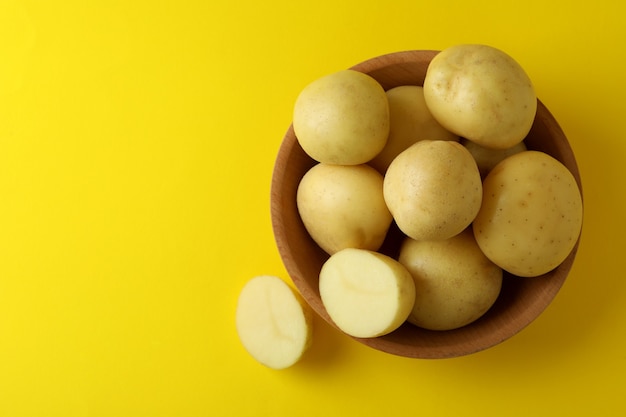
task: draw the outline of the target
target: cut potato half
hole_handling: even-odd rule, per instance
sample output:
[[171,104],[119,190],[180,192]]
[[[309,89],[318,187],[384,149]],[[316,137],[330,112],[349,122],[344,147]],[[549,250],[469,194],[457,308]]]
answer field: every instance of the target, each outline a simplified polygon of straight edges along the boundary
[[265,366],[275,369],[283,369],[291,366],[298,362],[311,344],[312,336],[312,312],[297,293],[283,280],[274,276],[264,275],[253,278],[244,286],[239,295],[236,313],[236,326],[239,337],[244,347],[252,357]]
[[390,333],[404,323],[413,307],[415,296],[415,286],[411,275],[406,268],[394,259],[380,253],[362,249],[348,248],[335,253],[327,260],[321,269],[319,287],[322,301],[331,319],[342,331],[354,337],[367,338],[375,337]]

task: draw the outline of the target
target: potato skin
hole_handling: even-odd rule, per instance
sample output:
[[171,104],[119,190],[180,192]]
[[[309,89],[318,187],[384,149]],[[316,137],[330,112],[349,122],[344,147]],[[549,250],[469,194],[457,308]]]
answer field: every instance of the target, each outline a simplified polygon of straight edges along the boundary
[[523,68],[511,57],[503,51],[487,45],[461,44],[445,49],[435,56],[429,65],[423,85],[426,102],[434,118],[446,128],[462,137],[466,138],[486,147],[504,149],[512,147],[524,139],[530,130],[536,113],[537,99],[533,84]]
[[423,92],[423,87],[412,85],[404,85],[388,89],[386,93],[389,103],[390,126],[388,140],[382,151],[372,160],[368,163],[384,175],[391,162],[397,155],[410,146],[420,140],[447,140],[460,141],[459,137],[441,126],[432,116],[426,105]]
[[553,157],[540,151],[528,150],[508,157],[498,164],[486,177],[483,184],[484,191],[482,206],[472,226],[477,242],[486,256],[496,264],[512,274],[523,277],[534,277],[549,272],[565,260],[574,247],[580,235],[583,218],[583,206],[581,193],[575,178],[565,166]]
[[519,152],[527,150],[524,140],[511,148],[501,149],[487,148],[476,143],[463,138],[460,143],[464,145],[470,152],[476,161],[480,172],[483,178],[500,162],[507,157]]
[[482,196],[482,186],[480,174],[475,161],[467,149],[458,142],[422,140],[409,147],[395,158],[390,165],[384,178],[384,199],[398,226],[403,233],[416,240],[440,240],[449,238],[459,233],[471,224],[480,207]]
[[403,241],[398,259],[409,271],[414,279],[416,295],[414,306],[407,320],[412,324],[431,330],[450,330],[464,326],[480,318],[494,304],[500,293],[503,275],[502,269],[490,261],[478,247],[470,227],[459,234],[449,239],[437,241],[418,241],[408,238]]
[[310,83],[301,91],[296,100],[293,112],[293,126],[295,134],[304,151],[317,162],[344,165],[356,165],[368,162],[378,154],[386,144],[389,132],[389,104],[383,87],[371,76],[354,70],[342,70],[322,77]]
[[303,176],[297,191],[297,208],[305,227],[315,242],[330,255],[344,248],[356,248],[377,251],[382,244],[392,221],[392,217],[383,199],[383,176],[369,165],[339,165],[318,163]]

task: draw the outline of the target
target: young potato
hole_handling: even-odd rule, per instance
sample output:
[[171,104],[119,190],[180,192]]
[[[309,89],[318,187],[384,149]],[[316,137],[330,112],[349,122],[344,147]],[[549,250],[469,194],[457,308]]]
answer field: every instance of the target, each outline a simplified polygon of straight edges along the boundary
[[448,140],[459,141],[459,137],[445,129],[433,118],[425,103],[422,86],[405,85],[389,89],[386,93],[389,101],[390,127],[388,140],[384,148],[369,164],[384,174],[392,160],[401,152],[417,141],[426,139],[433,140]]
[[461,142],[470,152],[474,158],[477,164],[482,177],[484,178],[498,163],[507,157],[519,152],[527,150],[527,148],[523,141],[510,148],[504,149],[499,149],[487,148],[476,143],[463,138]]
[[482,196],[481,178],[475,161],[469,151],[458,142],[422,140],[416,143],[398,155],[391,163],[384,178],[383,191],[385,201],[399,228],[406,235],[416,240],[440,240],[449,238],[461,232],[472,222],[480,207]]
[[391,332],[405,322],[413,306],[415,295],[414,282],[408,270],[396,260],[381,253],[359,249],[347,248],[332,255],[324,264],[320,272],[319,285],[321,299],[331,319],[344,332],[354,337],[367,338],[382,336]]
[[236,329],[241,342],[250,355],[260,363],[270,368],[277,369],[283,369],[291,366],[298,362],[311,345],[312,339],[313,313],[311,309],[304,301],[299,294],[280,278],[268,275],[262,275],[253,278],[245,284],[240,293],[236,309]]
[[487,259],[477,244],[470,228],[449,239],[438,241],[417,241],[407,237],[402,244],[398,260],[408,269],[414,279],[416,295],[414,306],[408,318],[409,322],[420,327],[432,330],[450,330],[464,326],[483,316],[493,304],[499,295],[502,284],[502,269]]
[[343,70],[325,76],[314,81],[305,87],[296,99],[293,115],[293,124],[294,132],[303,150],[316,161],[330,164],[353,165],[366,163],[376,156],[385,146],[389,132],[389,105],[384,89],[375,79],[368,75],[354,70]]
[[528,150],[511,156],[499,163],[486,177],[483,184],[484,192],[482,206],[473,224],[473,228],[477,242],[487,257],[502,268],[515,275],[526,277],[538,276],[550,271],[559,265],[569,254],[574,247],[581,231],[583,216],[582,195],[574,177],[564,165],[550,155],[538,151]]
[[446,129],[486,147],[501,149],[511,148],[525,138],[533,123],[537,107],[537,98],[532,82],[522,67],[511,57],[502,51],[487,45],[468,45],[464,44],[447,48],[434,57],[428,67],[423,86],[425,99],[432,114]]
[[369,165],[334,165],[320,163],[311,168],[302,178],[297,191],[297,205],[300,216],[309,234],[320,247],[330,254],[349,247],[373,250],[378,250],[382,244],[392,221],[392,216],[383,199],[383,176]]

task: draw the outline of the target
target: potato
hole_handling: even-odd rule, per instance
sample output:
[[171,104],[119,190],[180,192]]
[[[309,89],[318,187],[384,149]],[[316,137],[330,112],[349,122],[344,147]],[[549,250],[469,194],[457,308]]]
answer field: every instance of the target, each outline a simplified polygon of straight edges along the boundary
[[398,261],[408,269],[414,279],[416,296],[414,306],[408,318],[409,322],[420,327],[432,330],[450,330],[464,326],[476,320],[485,314],[494,303],[499,295],[502,284],[502,269],[487,259],[477,244],[470,228],[449,239],[437,241],[417,241],[407,237],[401,247]]
[[423,139],[436,140],[450,140],[459,141],[459,137],[445,129],[433,118],[425,103],[422,86],[404,85],[389,89],[386,93],[389,102],[390,128],[387,143],[383,149],[369,164],[384,174],[391,161],[401,152],[416,142]]
[[261,275],[253,278],[245,284],[240,293],[236,309],[236,327],[238,335],[244,347],[253,358],[265,366],[275,369],[283,369],[291,366],[300,360],[312,343],[313,314],[311,309],[297,293],[288,284],[278,277],[266,275]]
[[499,149],[511,148],[523,140],[530,130],[536,113],[537,105],[537,98],[532,82],[522,67],[511,57],[498,49],[485,45],[464,45],[449,46],[434,57],[429,65],[423,85],[426,104],[437,121],[447,129],[482,146]]
[[502,268],[515,275],[526,277],[538,276],[550,271],[559,265],[568,255],[574,247],[581,231],[583,216],[582,196],[574,176],[563,164],[548,154],[538,151],[528,150],[511,156],[499,163],[487,176],[484,181],[484,194],[482,206],[473,224],[473,228],[477,242],[487,257]]
[[477,164],[482,177],[484,178],[491,170],[498,163],[507,157],[519,152],[527,150],[525,143],[523,141],[510,148],[500,149],[487,148],[476,143],[462,138],[461,142],[470,152],[474,158]]
[[390,165],[384,178],[383,189],[384,199],[398,226],[403,233],[416,240],[440,240],[449,238],[461,232],[472,222],[480,207],[482,196],[481,178],[476,163],[468,150],[459,143],[451,141],[439,141],[423,140],[416,143],[397,156]]
[[319,289],[322,302],[331,319],[344,332],[354,337],[367,338],[382,336],[391,332],[405,322],[413,306],[415,295],[414,281],[407,269],[394,259],[381,253],[359,249],[347,248],[332,255],[323,265],[319,277]]
[[385,146],[389,132],[389,105],[384,89],[375,79],[368,75],[354,70],[343,70],[317,79],[305,87],[296,99],[293,115],[293,129],[298,141],[305,152],[316,161],[332,164],[351,165],[366,163],[376,156]]
[[382,244],[392,221],[392,217],[383,198],[383,176],[369,165],[336,165],[319,163],[312,168],[303,176],[298,187],[296,199],[298,211],[306,229],[315,242],[330,255],[347,247],[374,250],[378,250]]

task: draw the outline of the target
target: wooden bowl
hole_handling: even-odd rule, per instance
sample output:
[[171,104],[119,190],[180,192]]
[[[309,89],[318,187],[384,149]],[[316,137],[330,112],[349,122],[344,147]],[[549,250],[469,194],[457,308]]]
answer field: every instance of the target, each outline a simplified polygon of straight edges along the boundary
[[[382,337],[362,339],[354,338],[367,346],[396,355],[415,358],[448,358],[471,354],[494,346],[516,334],[538,317],[550,303],[562,286],[572,266],[578,247],[578,243],[563,263],[552,271],[540,277],[522,278],[505,273],[501,294],[490,310],[478,320],[461,328],[445,331],[431,331],[406,323],[395,331]],[[321,268],[328,256],[309,236],[298,214],[296,203],[296,193],[300,179],[316,163],[301,149],[291,125],[285,135],[277,156],[271,184],[271,211],[272,225],[278,249],[286,269],[297,288],[316,313],[337,329],[322,304],[318,287],[318,277]],[[422,85],[429,62],[438,51],[421,50],[394,53],[367,60],[351,68],[373,76],[386,90],[401,85]],[[565,164],[573,174],[582,192],[580,176],[575,157],[564,133],[547,108],[539,100],[536,117],[532,128],[525,141],[528,148],[546,152]],[[380,252],[396,257],[403,234],[393,225]]]

